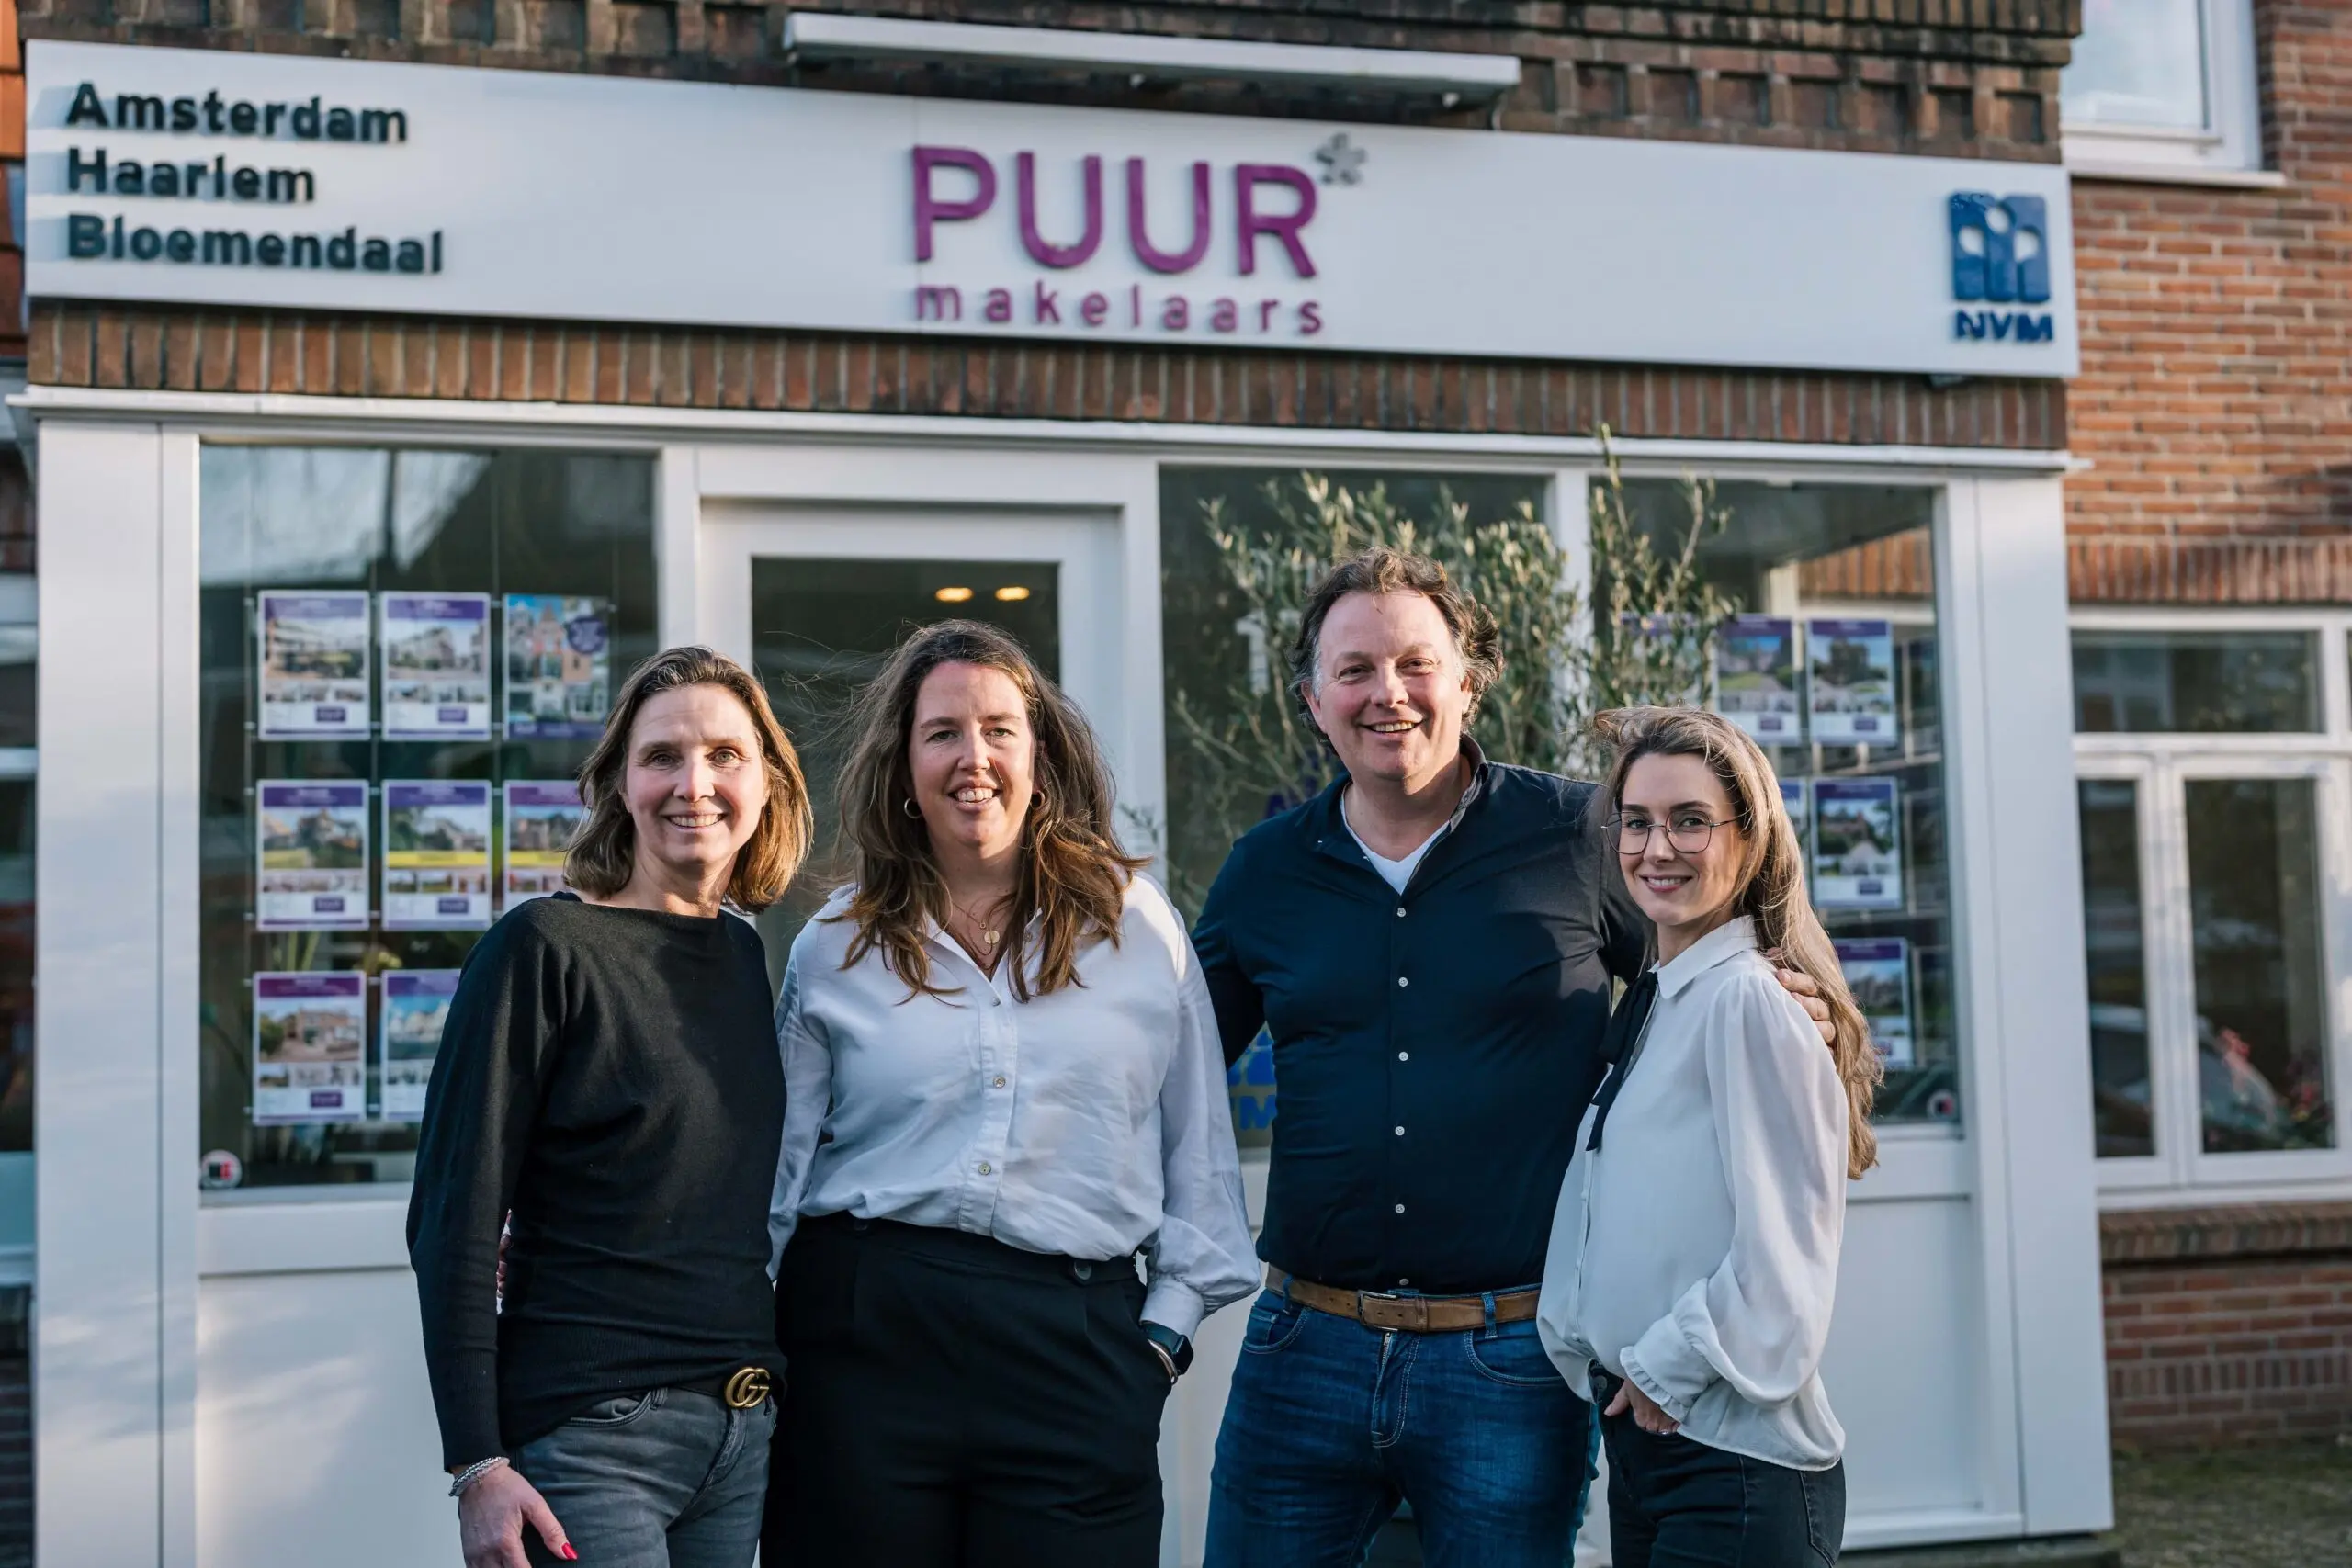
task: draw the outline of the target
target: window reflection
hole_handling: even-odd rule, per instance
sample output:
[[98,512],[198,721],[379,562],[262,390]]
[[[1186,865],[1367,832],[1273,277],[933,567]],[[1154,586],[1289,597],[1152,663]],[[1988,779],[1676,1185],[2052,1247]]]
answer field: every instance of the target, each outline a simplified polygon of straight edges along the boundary
[[2208,126],[2202,0],[2085,0],[2082,34],[2075,42],[2071,62],[2062,76],[2062,115],[2068,123],[2197,131]]
[[[201,1130],[208,1186],[404,1181],[415,1142],[407,1101],[383,1093],[382,978],[388,972],[459,967],[479,931],[385,925],[386,781],[466,781],[487,787],[493,857],[503,854],[503,784],[570,780],[592,746],[610,689],[655,648],[651,462],[645,457],[546,450],[487,452],[208,446],[202,453],[200,546],[201,814],[200,1049]],[[487,737],[387,735],[382,660],[369,683],[373,716],[365,734],[288,739],[256,729],[257,600],[263,590],[488,598],[492,715],[505,715],[512,664],[503,652],[509,595],[592,606],[580,624],[595,628],[606,676],[585,731],[492,724]],[[368,844],[362,921],[320,919],[318,929],[259,929],[257,912],[257,786],[263,780],[356,791]],[[277,1106],[294,1080],[254,1061],[258,1027],[255,974],[359,974],[366,1084],[326,1122],[255,1113],[266,1091]],[[347,1038],[347,1018],[322,1003],[317,1040]]]
[[2321,729],[2313,639],[2310,633],[2222,633],[2082,631],[2073,638],[2073,671],[2077,733],[2311,733]]
[[2210,1153],[2329,1147],[2335,1143],[2327,1070],[2323,937],[2317,883],[2316,787],[2309,779],[2190,780],[2185,786],[2203,1149]]
[[2096,1152],[2101,1158],[2154,1155],[2143,924],[2142,916],[2137,784],[2131,781],[2085,780],[2078,786],[2095,1102]]

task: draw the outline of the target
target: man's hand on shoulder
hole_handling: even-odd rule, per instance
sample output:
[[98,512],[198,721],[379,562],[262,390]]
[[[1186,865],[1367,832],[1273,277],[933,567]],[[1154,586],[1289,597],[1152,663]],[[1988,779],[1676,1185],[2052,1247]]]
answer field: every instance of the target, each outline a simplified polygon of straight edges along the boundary
[[1821,997],[1815,980],[1801,972],[1782,966],[1782,954],[1777,949],[1764,955],[1774,964],[1774,972],[1781,985],[1795,998],[1812,1020],[1826,1045],[1835,1046],[1835,1032],[1828,1006]]

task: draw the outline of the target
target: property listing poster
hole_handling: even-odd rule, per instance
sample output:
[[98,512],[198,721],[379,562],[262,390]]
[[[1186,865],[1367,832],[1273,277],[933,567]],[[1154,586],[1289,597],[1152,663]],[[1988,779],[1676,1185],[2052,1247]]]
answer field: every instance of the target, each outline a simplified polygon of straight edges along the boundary
[[1782,778],[1779,782],[1783,805],[1793,827],[1804,863],[1809,871],[1811,861],[1811,826],[1808,788],[1805,780]]
[[1898,783],[1892,777],[1875,778],[1815,778],[1811,781],[1813,899],[1818,908],[1894,908],[1903,905]]
[[363,592],[280,592],[258,594],[259,679],[258,735],[265,739],[320,739],[366,737],[370,731],[369,659],[371,637],[370,596]]
[[412,1122],[422,1119],[431,1074],[449,1008],[461,971],[456,969],[386,970],[381,978],[381,1119]]
[[384,925],[389,929],[464,929],[486,927],[491,923],[491,784],[485,781],[387,781],[383,786]]
[[1916,1063],[1911,1002],[1909,942],[1903,938],[1840,939],[1832,943],[1845,978],[1886,1067],[1892,1070],[1910,1069]]
[[504,906],[509,908],[524,901],[550,895],[561,889],[563,860],[585,817],[577,784],[571,781],[509,781],[504,784],[503,844]]
[[255,1125],[361,1121],[365,1112],[366,976],[360,972],[261,972],[254,975],[254,1026],[253,1122]]
[[257,873],[254,924],[262,930],[365,929],[368,923],[368,786],[366,782],[260,781],[256,785]]
[[504,601],[504,638],[506,656],[505,731],[512,738],[594,738],[601,735],[609,703],[611,601],[599,598],[534,594],[506,594]]
[[1899,739],[1892,626],[1885,620],[1815,619],[1807,624],[1808,697],[1812,739],[1818,744],[1885,746]]
[[491,726],[490,596],[484,593],[435,594],[389,592],[379,595],[379,643],[383,666],[384,734],[387,739],[488,739]]
[[1717,710],[1763,745],[1797,745],[1804,740],[1804,717],[1800,706],[1796,627],[1792,619],[1743,615],[1735,617],[1717,637],[1715,682]]

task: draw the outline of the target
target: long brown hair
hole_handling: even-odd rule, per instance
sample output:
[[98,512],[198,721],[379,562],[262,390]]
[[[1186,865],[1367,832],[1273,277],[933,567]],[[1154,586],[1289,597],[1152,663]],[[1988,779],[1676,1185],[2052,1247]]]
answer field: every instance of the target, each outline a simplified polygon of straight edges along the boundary
[[725,897],[743,911],[755,914],[779,899],[808,852],[814,830],[808,793],[796,750],[775,715],[761,682],[737,662],[706,647],[691,646],[668,649],[639,666],[623,684],[603,735],[580,771],[578,782],[587,818],[566,855],[563,878],[573,889],[605,897],[620,892],[633,873],[636,832],[623,786],[634,722],[646,702],[659,694],[695,685],[716,686],[736,698],[750,715],[762,750],[767,786],[761,819],[735,859]]
[[839,783],[842,840],[849,851],[855,892],[842,918],[856,923],[844,968],[876,951],[914,994],[944,995],[949,988],[933,985],[924,927],[948,916],[947,896],[923,820],[904,809],[913,794],[909,752],[917,697],[926,677],[944,664],[973,664],[1003,672],[1023,696],[1035,746],[1033,771],[1037,788],[1022,826],[1020,866],[1005,924],[1012,984],[1023,1001],[1076,984],[1079,953],[1093,940],[1118,941],[1127,884],[1147,861],[1125,853],[1113,826],[1114,783],[1097,742],[1076,705],[1040,671],[1018,641],[1001,629],[975,621],[953,620],[921,628],[906,638],[856,699],[848,720],[851,739]]
[[1849,1175],[1858,1179],[1876,1163],[1876,1142],[1871,1118],[1875,1089],[1884,1070],[1828,938],[1812,907],[1805,887],[1803,851],[1769,758],[1747,734],[1718,714],[1690,708],[1653,706],[1615,710],[1597,716],[1593,728],[1617,754],[1606,786],[1611,803],[1619,807],[1632,764],[1649,756],[1689,756],[1702,760],[1726,790],[1745,848],[1735,908],[1754,921],[1759,951],[1780,953],[1780,964],[1811,977],[1831,1013],[1834,1063],[1849,1100]]

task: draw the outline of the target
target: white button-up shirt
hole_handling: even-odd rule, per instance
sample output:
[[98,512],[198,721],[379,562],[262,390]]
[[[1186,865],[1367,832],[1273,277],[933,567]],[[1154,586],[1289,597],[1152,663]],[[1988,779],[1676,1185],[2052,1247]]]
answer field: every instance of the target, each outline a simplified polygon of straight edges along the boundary
[[842,919],[850,894],[838,893],[796,940],[776,1016],[787,1106],[769,1230],[779,1259],[800,1216],[842,1213],[979,1234],[1027,1251],[1102,1261],[1145,1251],[1150,1275],[1144,1317],[1189,1337],[1205,1314],[1250,1293],[1257,1284],[1223,1063],[1209,995],[1182,921],[1159,888],[1138,875],[1130,882],[1118,944],[1097,941],[1078,957],[1078,985],[1018,1001],[1005,963],[989,977],[935,924],[927,937],[933,983],[956,988],[946,996],[913,995],[875,951],[842,967],[855,926]]
[[1658,992],[1638,1057],[1612,1107],[1602,1150],[1587,1150],[1593,1111],[1588,1110],[1559,1202],[1538,1315],[1542,1340],[1573,1389],[1590,1399],[1588,1368],[1592,1361],[1640,1386],[1696,1442],[1786,1466],[1818,1471],[1838,1462],[1845,1439],[1817,1373],[1831,1323],[1847,1188],[1849,1101],[1815,1026],[1758,952],[1753,921],[1741,918],[1710,933],[1657,970]]

